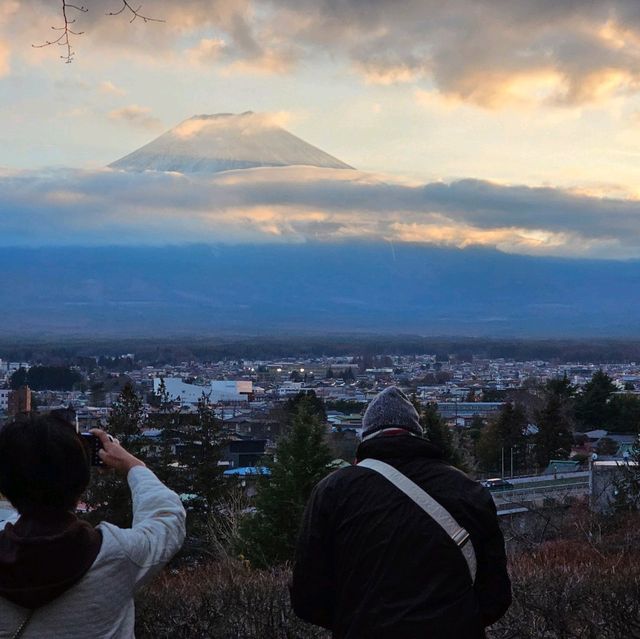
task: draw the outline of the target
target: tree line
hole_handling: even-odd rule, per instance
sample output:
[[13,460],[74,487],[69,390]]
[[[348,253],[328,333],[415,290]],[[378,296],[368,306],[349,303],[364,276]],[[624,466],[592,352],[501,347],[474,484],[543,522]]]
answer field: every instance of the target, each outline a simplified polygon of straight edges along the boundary
[[33,366],[28,369],[20,368],[11,375],[10,382],[10,386],[13,390],[26,385],[35,391],[47,390],[72,391],[76,385],[83,383],[83,377],[80,372],[72,368],[64,366]]
[[356,356],[365,361],[392,355],[406,355],[435,354],[439,361],[449,361],[451,356],[457,361],[469,361],[475,357],[488,359],[505,358],[520,361],[542,360],[569,363],[590,363],[631,362],[640,360],[640,341],[615,339],[590,340],[471,338],[437,338],[407,335],[364,335],[301,336],[291,335],[283,336],[273,335],[261,336],[259,341],[252,337],[164,338],[157,339],[135,338],[89,339],[58,338],[54,341],[18,339],[0,339],[0,358],[12,361],[37,361],[47,364],[71,361],[75,358],[87,358],[99,353],[115,357],[122,353],[135,352],[136,359],[146,364],[169,365],[188,360],[212,361],[246,359],[275,359],[286,357]]
[[[330,439],[344,434],[328,432],[324,403],[312,393],[295,396],[282,405],[278,414],[283,426],[282,433],[273,450],[260,463],[268,472],[255,480],[255,496],[249,500],[237,499],[238,484],[223,477],[224,466],[218,465],[223,445],[228,436],[212,405],[203,395],[195,413],[185,414],[161,385],[155,404],[154,424],[161,433],[151,441],[140,436],[143,422],[142,401],[130,385],[126,385],[111,412],[108,429],[145,461],[166,483],[183,496],[189,510],[189,541],[186,552],[190,553],[210,543],[216,520],[228,521],[235,502],[233,526],[225,532],[223,542],[215,544],[234,557],[240,557],[258,568],[291,561],[303,509],[315,484],[336,467],[331,464],[335,451]],[[427,438],[442,450],[444,458],[454,465],[470,473],[499,470],[505,450],[509,469],[512,455],[514,472],[546,467],[550,459],[563,459],[569,456],[576,431],[624,423],[626,432],[637,432],[640,422],[640,401],[634,396],[616,395],[618,389],[609,376],[599,370],[580,392],[565,378],[553,379],[537,390],[535,402],[528,406],[521,402],[506,402],[498,415],[487,423],[477,417],[469,429],[450,428],[438,412],[436,404],[416,405]],[[122,519],[129,511],[126,486],[119,492],[112,479],[97,475],[90,492],[91,516],[126,524]],[[355,455],[355,443],[344,455],[350,463]]]
[[[548,380],[543,386],[517,394],[517,398],[505,402],[497,416],[486,424],[479,418],[475,419],[470,428],[460,433],[463,448],[469,451],[480,471],[491,472],[501,471],[504,457],[506,456],[505,466],[510,470],[513,462],[514,473],[533,472],[546,467],[552,459],[568,459],[574,444],[583,444],[588,440],[584,433],[600,429],[621,434],[638,434],[640,427],[640,397],[629,392],[621,391],[610,376],[600,370],[594,373],[590,381],[581,390],[572,385],[566,377]],[[615,454],[617,446],[613,440],[603,440],[601,454]]]

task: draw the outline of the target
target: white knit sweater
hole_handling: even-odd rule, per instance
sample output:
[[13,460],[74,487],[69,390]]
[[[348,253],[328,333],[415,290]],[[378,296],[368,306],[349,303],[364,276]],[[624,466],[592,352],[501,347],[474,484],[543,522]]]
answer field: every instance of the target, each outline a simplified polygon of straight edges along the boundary
[[[123,529],[105,522],[99,524],[103,539],[99,554],[90,569],[78,583],[52,602],[36,610],[20,639],[130,639],[134,637],[134,593],[161,569],[181,547],[185,536],[185,512],[178,495],[169,489],[146,467],[136,466],[129,471],[127,478],[132,494],[133,504],[133,524],[131,529]],[[27,616],[28,611],[0,597],[0,639],[11,638]]]

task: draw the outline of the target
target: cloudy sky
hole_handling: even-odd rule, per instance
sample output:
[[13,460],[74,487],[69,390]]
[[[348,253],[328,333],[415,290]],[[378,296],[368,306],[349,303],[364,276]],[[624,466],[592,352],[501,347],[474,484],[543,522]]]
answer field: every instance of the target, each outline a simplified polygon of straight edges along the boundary
[[[618,258],[640,258],[640,4],[635,0],[288,0],[146,0],[140,12],[165,22],[132,21],[127,9],[117,16],[121,0],[86,0],[86,12],[66,9],[80,35],[71,37],[73,63],[63,62],[64,47],[32,47],[59,36],[61,2],[50,0],[4,0],[0,5],[0,240],[2,244],[145,242],[340,239],[353,236],[465,246],[476,243],[512,252]],[[273,114],[288,130],[358,169],[348,176],[338,171],[259,170],[235,176],[126,175],[103,167],[194,114],[251,111]]]

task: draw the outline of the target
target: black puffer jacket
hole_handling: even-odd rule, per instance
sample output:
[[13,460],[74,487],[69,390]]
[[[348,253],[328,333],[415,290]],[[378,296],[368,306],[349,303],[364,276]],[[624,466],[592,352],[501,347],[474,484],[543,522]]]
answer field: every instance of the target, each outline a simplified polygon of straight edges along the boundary
[[477,560],[477,578],[473,586],[465,559],[447,533],[409,498],[375,471],[356,466],[335,471],[316,486],[307,505],[299,540],[291,590],[293,608],[297,615],[310,622],[331,629],[336,639],[479,639],[484,637],[484,627],[493,623],[505,613],[511,602],[511,587],[507,572],[503,537],[500,530],[492,497],[485,488],[442,460],[438,449],[426,441],[407,435],[377,437],[361,444],[358,450],[358,459],[373,458],[387,462],[414,481],[445,507],[470,534]]

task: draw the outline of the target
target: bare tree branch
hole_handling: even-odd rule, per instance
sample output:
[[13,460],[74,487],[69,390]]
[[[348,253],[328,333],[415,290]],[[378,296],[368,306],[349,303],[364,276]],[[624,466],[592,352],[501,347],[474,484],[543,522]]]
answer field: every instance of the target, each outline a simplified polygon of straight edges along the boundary
[[105,15],[113,16],[120,15],[126,10],[128,10],[132,16],[129,22],[132,23],[138,18],[139,18],[145,22],[166,22],[163,20],[149,17],[144,15],[140,13],[141,5],[135,10],[127,0],[122,0],[122,7],[117,11],[113,12],[109,12]]
[[41,48],[53,45],[57,45],[66,47],[66,54],[60,56],[67,64],[71,63],[75,54],[72,48],[70,35],[78,36],[83,34],[83,31],[75,31],[70,27],[77,21],[74,19],[70,19],[67,13],[67,9],[73,9],[80,12],[85,12],[89,11],[85,7],[69,3],[65,0],[61,0],[62,4],[63,26],[59,27],[51,27],[52,30],[61,32],[59,37],[53,40],[47,40],[41,44],[31,44],[35,48]]
[[[75,55],[72,45],[71,36],[79,36],[84,34],[84,31],[74,31],[71,26],[76,22],[75,18],[71,19],[67,13],[69,8],[84,13],[88,12],[88,9],[81,5],[77,5],[65,0],[61,0],[62,8],[63,25],[59,27],[52,26],[51,29],[61,34],[56,39],[48,40],[40,44],[31,44],[35,48],[41,48],[56,45],[62,46],[66,48],[66,55],[59,56],[68,64],[72,62]],[[115,16],[120,15],[126,11],[131,15],[130,24],[139,18],[144,22],[156,22],[160,23],[166,21],[159,19],[150,17],[141,13],[142,4],[135,9],[128,0],[122,0],[122,7],[117,11],[105,13],[109,16]]]

